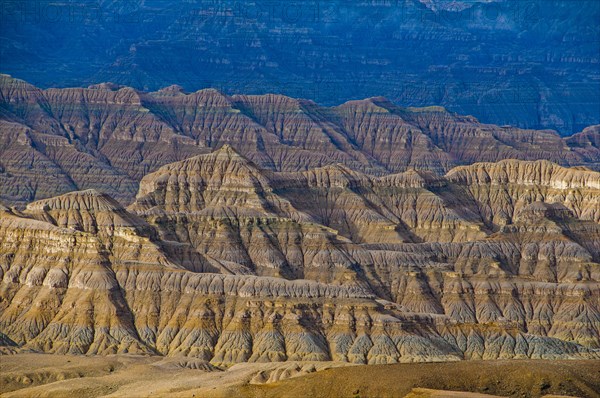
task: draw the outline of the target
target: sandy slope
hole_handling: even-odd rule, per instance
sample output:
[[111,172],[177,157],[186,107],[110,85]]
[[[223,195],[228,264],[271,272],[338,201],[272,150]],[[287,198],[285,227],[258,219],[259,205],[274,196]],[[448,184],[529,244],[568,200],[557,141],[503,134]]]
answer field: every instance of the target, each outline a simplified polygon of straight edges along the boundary
[[347,363],[329,362],[316,362],[242,363],[225,370],[217,368],[205,362],[191,358],[171,358],[124,355],[110,356],[69,356],[38,354],[19,354],[17,355],[0,356],[0,391],[3,397],[98,397],[102,396],[123,397],[159,396],[183,394],[181,396],[227,396],[232,391],[238,391],[241,386],[253,383],[265,383],[340,366],[353,366]]
[[222,370],[196,359],[134,356],[66,356],[39,354],[0,355],[0,390],[2,397],[143,397],[147,396],[214,397],[242,396],[253,397],[373,397],[463,397],[478,398],[491,396],[536,397],[552,394],[592,397],[600,396],[600,361],[477,361],[453,363],[406,364],[375,366],[354,366],[343,363],[323,362],[244,363]]
[[453,394],[447,391],[419,391],[412,388],[426,388],[438,390],[464,391],[514,397],[540,397],[552,394],[582,397],[600,397],[600,361],[562,361],[501,360],[497,361],[466,361],[454,363],[437,363],[378,365],[330,370],[265,386],[246,386],[243,391],[252,391],[248,395],[258,397],[298,396],[325,397],[403,397],[410,393],[409,397],[434,397],[469,396],[464,393]]

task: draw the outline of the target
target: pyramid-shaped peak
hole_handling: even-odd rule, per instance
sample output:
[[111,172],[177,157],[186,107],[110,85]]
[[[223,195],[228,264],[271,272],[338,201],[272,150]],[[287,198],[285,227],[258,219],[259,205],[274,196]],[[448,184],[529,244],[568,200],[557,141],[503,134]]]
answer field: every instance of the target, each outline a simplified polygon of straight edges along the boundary
[[239,155],[239,153],[229,144],[225,144],[218,148],[216,152],[221,152],[230,154],[234,154]]
[[225,144],[215,150],[210,154],[204,155],[200,155],[198,156],[203,156],[220,155],[224,155],[231,159],[233,159],[242,160],[246,162],[251,163],[251,161],[237,151],[232,145],[228,144]]
[[229,144],[224,144],[210,153],[198,155],[184,160],[163,166],[155,172],[144,177],[143,181],[154,178],[158,175],[171,172],[180,173],[189,173],[193,171],[198,176],[202,175],[204,179],[216,173],[220,175],[222,173],[240,173],[258,175],[262,175],[262,170],[251,161],[241,154]]
[[[182,161],[163,166],[156,171],[147,175],[142,179],[136,201],[130,208],[137,212],[144,212],[154,209],[160,209],[171,212],[191,212],[204,211],[208,203],[214,200],[215,207],[232,209],[240,206],[254,209],[262,207],[261,192],[271,191],[269,176],[253,163],[240,154],[230,144],[225,144],[209,154],[199,155]],[[169,192],[185,192],[185,194],[172,196]]]

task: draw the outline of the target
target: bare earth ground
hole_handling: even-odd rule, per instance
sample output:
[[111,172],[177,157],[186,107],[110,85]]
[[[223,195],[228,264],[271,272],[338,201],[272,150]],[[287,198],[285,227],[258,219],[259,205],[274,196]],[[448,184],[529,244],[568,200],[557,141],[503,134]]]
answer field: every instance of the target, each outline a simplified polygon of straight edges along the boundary
[[5,397],[135,397],[158,396],[195,397],[354,397],[459,398],[480,398],[493,396],[536,397],[555,395],[586,397],[600,397],[600,361],[545,361],[535,360],[467,361],[462,362],[358,366],[333,362],[294,362],[238,364],[226,370],[218,369],[204,362],[187,358],[170,358],[121,355],[115,356],[68,356],[24,353],[0,356],[0,396]]

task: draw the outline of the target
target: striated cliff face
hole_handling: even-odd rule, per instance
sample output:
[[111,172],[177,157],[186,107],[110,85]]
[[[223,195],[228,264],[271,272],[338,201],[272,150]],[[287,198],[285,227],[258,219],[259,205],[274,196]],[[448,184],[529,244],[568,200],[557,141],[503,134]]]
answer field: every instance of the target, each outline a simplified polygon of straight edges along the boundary
[[[134,89],[100,86],[88,89],[40,90],[24,82],[3,75],[0,79],[0,93],[2,112],[0,127],[3,142],[2,159],[2,177],[12,189],[1,197],[8,202],[25,202],[71,191],[75,187],[79,189],[97,189],[107,193],[119,200],[126,202],[137,192],[137,181],[147,172],[161,165],[203,152],[192,139],[177,134],[142,106],[139,94]],[[51,175],[57,175],[58,182],[48,187],[38,180],[47,167],[53,168]]]
[[597,172],[581,169],[567,169],[547,161],[525,162],[517,162],[507,160],[496,163],[483,163],[457,168],[448,173],[447,178],[451,181],[467,187],[477,201],[480,211],[485,221],[500,225],[511,223],[512,219],[526,206],[537,201],[562,204],[569,209],[580,219],[600,222],[600,183]]
[[581,132],[574,135],[566,139],[567,144],[571,149],[573,151],[579,154],[584,160],[588,167],[599,171],[597,157],[600,152],[600,126],[597,125],[586,128]]
[[599,221],[600,173],[580,168],[565,168],[546,161],[505,161],[457,167],[444,176],[413,170],[375,178],[339,164],[303,171],[267,172],[227,144],[216,151],[162,167],[142,178],[135,202],[126,209],[105,194],[90,189],[30,203],[25,209],[0,208],[0,333],[19,347],[57,353],[105,354],[130,352],[193,356],[222,366],[245,361],[327,360],[372,363],[508,358],[600,358],[600,225]]
[[370,175],[382,176],[414,169],[443,175],[453,167],[478,162],[494,162],[509,158],[524,160],[546,159],[567,166],[584,166],[598,171],[600,155],[598,148],[599,127],[593,126],[569,138],[561,138],[556,132],[548,130],[537,131],[483,124],[472,117],[449,113],[440,107],[418,108],[402,108],[381,97],[349,102],[335,107],[322,107],[309,100],[301,100],[279,95],[226,95],[210,88],[186,95],[177,85],[150,93],[112,84],[93,85],[87,88],[49,89],[43,90],[7,75],[0,75],[0,199],[7,204],[22,204],[76,190],[96,189],[109,195],[125,205],[132,203],[142,177],[164,165],[209,152],[227,144],[263,169],[292,172],[339,164]]

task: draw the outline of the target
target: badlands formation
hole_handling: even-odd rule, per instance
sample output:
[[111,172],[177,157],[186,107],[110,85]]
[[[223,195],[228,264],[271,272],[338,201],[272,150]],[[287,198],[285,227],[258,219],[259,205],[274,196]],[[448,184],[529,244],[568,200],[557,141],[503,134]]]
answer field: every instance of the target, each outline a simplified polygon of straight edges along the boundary
[[111,84],[94,85],[88,88],[42,89],[6,75],[0,75],[0,201],[6,205],[21,204],[77,190],[96,189],[127,205],[133,201],[142,177],[164,165],[209,152],[227,143],[262,169],[274,171],[303,171],[328,165],[341,164],[354,170],[380,176],[416,169],[443,175],[454,167],[479,162],[496,162],[504,159],[547,160],[565,166],[583,166],[600,171],[600,126],[593,126],[565,139],[552,130],[528,130],[480,123],[473,117],[453,114],[440,107],[416,108],[401,108],[382,97],[349,102],[333,107],[322,107],[309,100],[295,99],[280,95],[228,96],[210,88],[186,95],[178,85],[149,93]]
[[[205,372],[261,364],[271,370],[244,374],[259,384],[325,368],[324,361],[332,365],[517,359],[594,361],[600,358],[600,129],[596,125],[565,139],[555,133],[493,126],[437,108],[403,109],[379,97],[326,109],[308,101],[272,95],[228,97],[210,89],[187,95],[175,86],[151,94],[105,84],[85,89],[40,89],[3,75],[0,88],[0,354],[39,355],[35,353],[140,357],[147,366],[159,356]],[[2,369],[8,387],[38,377],[14,378]],[[285,369],[271,363],[288,362]]]
[[127,209],[109,196],[94,190],[78,191],[30,203],[23,208],[4,206],[0,213],[0,327],[5,348],[63,354],[115,354],[128,353],[194,357],[218,367],[244,362],[301,361],[338,361],[360,364],[517,358],[550,359],[600,359],[600,173],[581,168],[565,168],[549,162],[508,160],[453,168],[444,177],[415,170],[375,178],[338,164],[294,173],[263,170],[226,145],[212,153],[169,164],[142,178],[135,201]]

